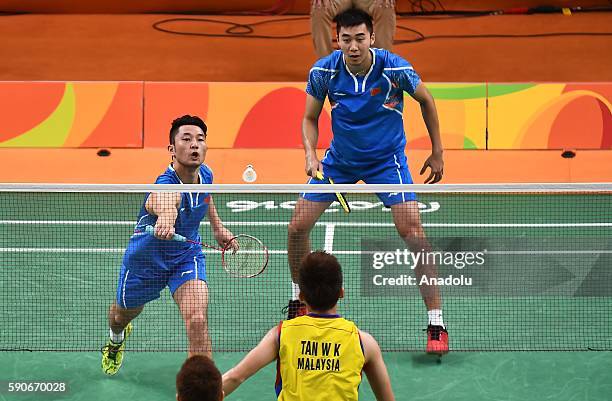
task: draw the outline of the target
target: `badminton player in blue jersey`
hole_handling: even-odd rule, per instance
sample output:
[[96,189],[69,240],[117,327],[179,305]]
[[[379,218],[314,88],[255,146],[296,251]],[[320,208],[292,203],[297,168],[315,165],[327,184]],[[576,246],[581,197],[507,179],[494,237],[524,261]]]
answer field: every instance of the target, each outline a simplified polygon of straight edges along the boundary
[[[426,183],[436,183],[443,178],[443,150],[440,137],[437,113],[433,98],[410,63],[401,57],[386,50],[374,48],[375,36],[370,15],[358,9],[349,9],[335,18],[340,49],[317,61],[310,71],[306,90],[307,97],[302,129],[306,161],[306,172],[310,177],[309,184],[326,183],[328,178],[332,178],[334,183],[355,183],[361,180],[369,184],[413,184],[405,153],[406,140],[403,124],[403,92],[406,92],[420,104],[422,115],[431,139],[432,152],[424,164],[421,174],[430,169]],[[288,231],[288,257],[294,284],[292,297],[288,306],[288,319],[305,312],[298,298],[299,290],[296,284],[300,260],[310,251],[309,234],[314,224],[335,198],[335,194],[307,193],[298,200]],[[415,194],[410,192],[377,194],[385,206],[390,208],[397,231],[411,248],[419,250],[429,248],[420,220]],[[441,301],[438,289],[434,286],[422,285],[420,289],[428,311],[428,330],[427,352],[441,354],[448,352],[448,335],[442,319]],[[326,97],[330,101],[333,137],[330,147],[322,160],[317,159],[318,120]],[[429,277],[435,276],[435,266],[418,265],[416,269],[418,278],[425,274]],[[324,181],[317,179],[318,173],[323,173]]]
[[[208,216],[215,239],[222,246],[232,239],[232,233],[224,227],[217,213],[211,195],[203,192],[181,193],[160,192],[148,194],[141,209],[133,235],[130,239],[124,256],[119,278],[115,302],[111,305],[108,315],[110,330],[110,338],[102,350],[102,370],[109,375],[115,375],[121,366],[126,339],[132,329],[131,321],[143,310],[145,304],[158,298],[165,287],[169,288],[185,323],[189,346],[189,355],[201,354],[211,358],[212,348],[207,322],[208,290],[206,280],[205,258],[200,245],[184,242],[170,241],[175,233],[196,241],[200,241],[199,230],[200,222]],[[168,148],[172,156],[172,162],[163,174],[157,178],[156,184],[212,184],[213,174],[210,168],[203,163],[207,149],[206,143],[207,127],[200,118],[186,115],[173,121],[170,131]],[[147,225],[154,226],[154,236],[144,232]]]

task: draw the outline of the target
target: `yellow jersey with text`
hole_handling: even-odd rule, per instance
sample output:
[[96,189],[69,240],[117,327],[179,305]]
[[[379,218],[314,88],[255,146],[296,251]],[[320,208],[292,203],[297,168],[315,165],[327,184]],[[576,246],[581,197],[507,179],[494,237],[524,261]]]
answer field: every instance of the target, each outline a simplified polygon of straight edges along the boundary
[[277,363],[276,393],[279,401],[321,401],[340,400],[347,401],[358,400],[358,390],[365,358],[357,326],[353,322],[336,315],[310,314],[279,323],[279,353]]

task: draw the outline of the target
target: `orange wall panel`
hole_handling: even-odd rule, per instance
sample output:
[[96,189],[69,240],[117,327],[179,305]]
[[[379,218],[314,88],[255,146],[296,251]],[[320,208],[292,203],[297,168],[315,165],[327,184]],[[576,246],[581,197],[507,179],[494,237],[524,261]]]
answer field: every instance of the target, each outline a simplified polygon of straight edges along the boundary
[[[83,141],[79,147],[109,147],[138,148],[143,146],[143,138],[144,134],[142,121],[143,107],[142,101],[143,97],[143,87],[142,83],[136,82],[122,82],[117,85],[116,92],[113,99],[100,122],[86,139]],[[88,104],[84,104],[80,107],[87,108]],[[77,112],[81,111],[77,108]]]
[[[168,133],[172,120],[185,114],[198,115],[208,124],[208,146],[212,149],[300,149],[302,120],[306,99],[303,82],[271,83],[236,82],[232,83],[146,82],[0,82],[0,147],[112,147],[142,147],[165,148],[168,144]],[[612,83],[514,83],[510,84],[470,83],[454,84],[432,83],[427,85],[436,101],[444,149],[542,149],[612,149]],[[408,149],[430,149],[430,141],[418,103],[405,95],[404,122]],[[328,148],[332,138],[330,106],[326,100],[319,122],[318,149]]]
[[41,147],[45,148],[62,147],[143,147],[143,129],[142,125],[143,107],[143,84],[139,82],[0,82],[0,147]]
[[488,84],[488,115],[489,149],[612,149],[612,83],[564,83],[518,84]]
[[[173,120],[183,115],[196,115],[207,122],[209,102],[209,83],[150,82],[145,82],[144,87],[144,109],[145,147],[166,147],[169,142],[169,131]],[[209,136],[211,128],[209,125]]]
[[[117,183],[152,183],[165,169],[171,160],[167,150],[160,148],[130,149],[112,149],[109,157],[98,157],[94,149],[30,149],[27,156],[37,163],[23,163],[23,149],[0,149],[0,157],[6,165],[19,165],[19,169],[0,169],[0,182]],[[444,153],[445,167],[444,183],[552,182],[612,182],[612,151],[578,151],[574,159],[563,159],[559,151],[546,150],[540,151],[512,150],[486,151],[480,150],[449,150]],[[258,174],[257,183],[304,183],[307,178],[304,171],[304,152],[299,149],[210,149],[205,162],[215,171],[215,183],[242,183],[242,173],[247,164],[253,164]],[[425,178],[417,173],[430,152],[425,150],[412,150],[408,152],[409,164],[415,183],[422,183]]]

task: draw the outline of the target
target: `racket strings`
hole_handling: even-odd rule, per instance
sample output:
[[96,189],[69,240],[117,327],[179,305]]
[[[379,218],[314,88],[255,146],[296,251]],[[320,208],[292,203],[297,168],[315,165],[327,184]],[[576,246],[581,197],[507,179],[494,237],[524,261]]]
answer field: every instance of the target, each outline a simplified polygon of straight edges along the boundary
[[228,245],[224,254],[224,267],[230,273],[242,277],[251,277],[257,275],[264,269],[267,264],[268,258],[268,252],[265,246],[256,238],[244,235],[239,235],[233,239]]

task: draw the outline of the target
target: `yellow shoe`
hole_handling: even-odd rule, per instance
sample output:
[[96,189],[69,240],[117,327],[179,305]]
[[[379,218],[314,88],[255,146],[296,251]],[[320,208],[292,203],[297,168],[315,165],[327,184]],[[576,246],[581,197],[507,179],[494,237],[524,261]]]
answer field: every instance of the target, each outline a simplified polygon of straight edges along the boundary
[[102,361],[101,365],[103,372],[109,375],[114,375],[118,372],[122,365],[123,355],[126,341],[132,330],[132,324],[129,322],[124,331],[124,340],[119,344],[115,344],[109,339],[106,345],[101,349],[102,355]]

